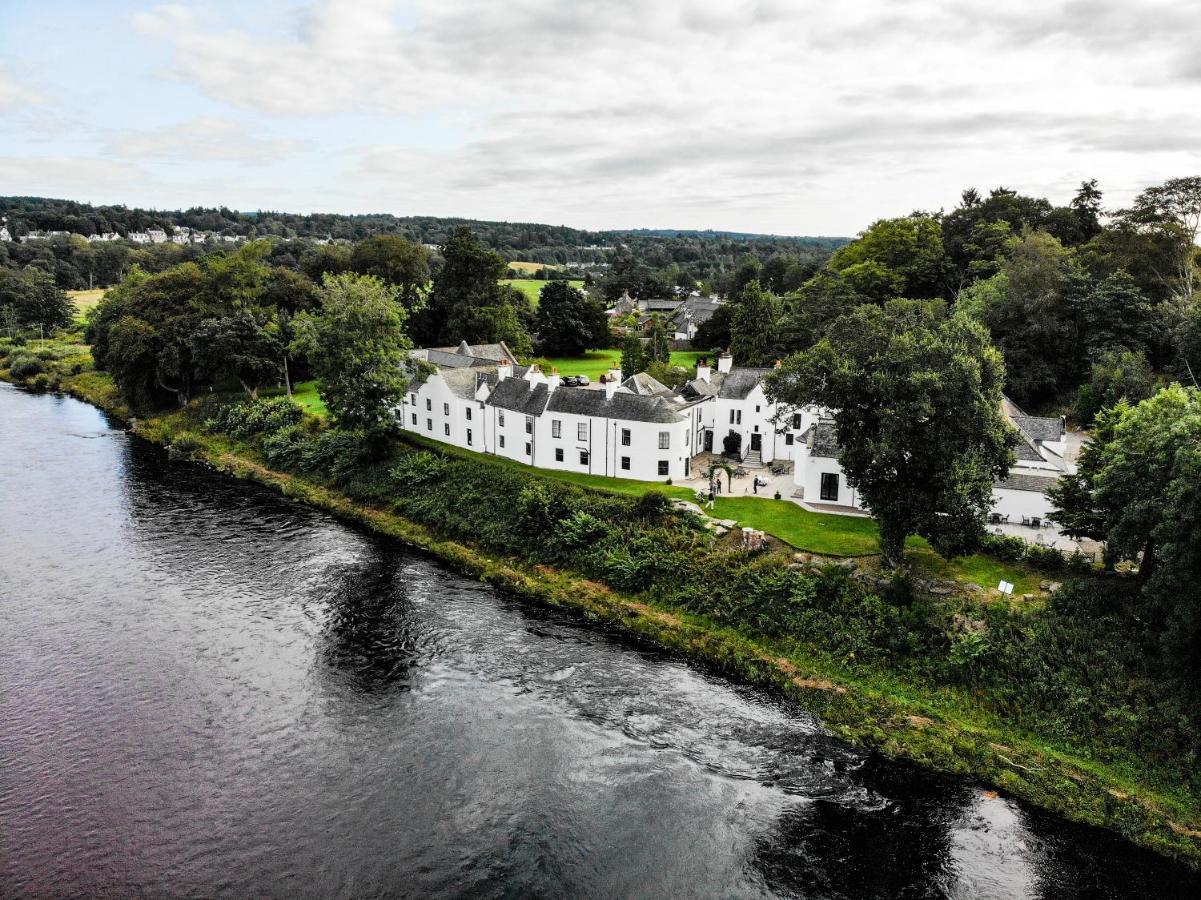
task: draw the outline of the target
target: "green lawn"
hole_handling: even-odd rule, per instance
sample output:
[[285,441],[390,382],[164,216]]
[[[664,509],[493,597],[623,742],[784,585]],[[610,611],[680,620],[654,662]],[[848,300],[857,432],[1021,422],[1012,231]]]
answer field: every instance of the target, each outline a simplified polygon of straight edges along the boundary
[[[502,279],[499,283],[513,286],[526,295],[535,307],[539,304],[541,290],[549,281],[533,279]],[[569,282],[572,286],[582,289],[584,284],[582,280],[573,280]]]
[[98,303],[105,293],[107,289],[99,288],[88,290],[79,290],[67,291],[68,296],[72,299],[77,309],[78,317],[81,318],[93,307]]
[[716,499],[712,514],[719,518],[734,519],[741,525],[764,531],[800,549],[823,554],[846,556],[861,556],[878,553],[877,530],[874,520],[864,517],[854,517],[811,512],[790,501],[758,498],[723,498]]
[[321,416],[326,416],[328,411],[317,390],[317,380],[311,380],[298,383],[293,385],[293,400],[308,413]]
[[[561,375],[586,375],[593,381],[597,381],[609,368],[620,365],[621,351],[617,349],[591,350],[582,357],[558,358],[539,360],[544,372],[549,372],[549,367],[556,367]],[[682,366],[690,370],[694,370],[698,358],[708,355],[705,351],[672,351],[671,364]]]
[[507,263],[507,267],[525,272],[533,273],[544,268],[553,270],[561,267],[556,264],[549,264],[525,261],[516,261]]

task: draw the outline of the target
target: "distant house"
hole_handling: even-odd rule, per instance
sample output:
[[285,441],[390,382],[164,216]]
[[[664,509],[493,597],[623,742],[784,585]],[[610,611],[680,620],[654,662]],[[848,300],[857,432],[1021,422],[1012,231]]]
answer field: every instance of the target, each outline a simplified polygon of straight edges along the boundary
[[0,241],[7,242],[11,242],[12,238],[9,231],[6,226],[0,226]]
[[[1033,537],[1037,531],[1048,527],[1052,506],[1046,493],[1071,467],[1067,459],[1066,426],[1063,418],[1029,417],[1008,398],[1002,398],[1002,414],[1018,433],[1019,443],[1015,451],[1016,460],[1005,477],[995,482],[989,521],[1025,537]],[[808,424],[795,449],[794,479],[806,503],[867,509],[867,505],[854,487],[848,484],[839,461],[840,450],[834,421],[825,410],[814,410],[815,420]]]
[[671,322],[674,339],[682,341],[691,341],[695,335],[698,328],[710,319],[722,304],[720,299],[713,297],[702,297],[698,295],[689,297],[676,309],[671,318]]

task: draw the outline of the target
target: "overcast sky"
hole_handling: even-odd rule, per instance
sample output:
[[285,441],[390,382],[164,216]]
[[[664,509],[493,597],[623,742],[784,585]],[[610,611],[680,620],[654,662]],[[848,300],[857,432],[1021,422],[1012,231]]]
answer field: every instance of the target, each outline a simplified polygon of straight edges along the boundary
[[239,209],[426,214],[544,222],[589,228],[638,227],[711,228],[791,234],[852,235],[879,217],[954,206],[962,188],[1004,185],[1066,203],[1082,178],[1098,177],[1108,205],[1119,206],[1141,187],[1173,176],[1201,174],[1201,10],[1185,2],[903,2],[490,0],[345,0],[151,3],[0,0],[0,194],[33,194],[141,206],[225,205]]

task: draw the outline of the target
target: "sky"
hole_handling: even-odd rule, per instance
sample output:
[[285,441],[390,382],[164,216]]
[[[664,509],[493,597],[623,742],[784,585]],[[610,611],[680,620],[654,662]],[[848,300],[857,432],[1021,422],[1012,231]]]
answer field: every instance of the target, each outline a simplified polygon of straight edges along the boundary
[[591,0],[342,0],[146,3],[117,0],[0,0],[0,192],[159,208],[223,205],[238,209],[451,216],[560,224],[583,228],[702,228],[800,235],[853,235],[881,217],[954,207],[963,188],[1008,187],[1066,204],[1083,179],[1098,178],[1108,207],[1119,208],[1143,187],[1177,176],[1201,174],[1201,17],[1192,3],[1127,0],[960,2],[757,0]]

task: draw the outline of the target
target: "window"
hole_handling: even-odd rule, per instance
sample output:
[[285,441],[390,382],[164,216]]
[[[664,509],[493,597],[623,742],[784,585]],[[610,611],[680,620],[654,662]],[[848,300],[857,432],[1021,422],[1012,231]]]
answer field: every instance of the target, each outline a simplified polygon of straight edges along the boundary
[[473,443],[473,438],[471,429],[466,429],[466,444],[470,447]]
[[584,441],[588,439],[588,422],[580,422],[577,427],[577,436],[579,440]]
[[505,447],[505,439],[502,434],[498,439],[498,445],[501,449]]
[[432,411],[432,401],[429,397],[426,400],[426,407],[427,411]]
[[839,476],[834,473],[822,473],[820,485],[820,500],[837,501],[839,493]]
[[432,419],[427,419],[427,430],[432,432],[432,425],[433,427]]
[[554,419],[556,420],[552,420],[552,438],[561,438],[561,420]]
[[621,442],[622,446],[631,446],[631,430],[623,428],[621,431]]
[[445,423],[444,426],[444,433],[446,436],[450,436],[450,427],[449,423]]
[[417,397],[415,393],[410,393],[410,404],[416,407],[417,401]]
[[621,470],[630,470],[630,457],[624,455],[621,459]]
[[580,464],[585,466],[589,465],[590,455],[588,451],[580,451],[579,458],[580,456]]
[[444,411],[444,415],[449,416],[450,414],[450,407],[449,403],[443,403]]
[[794,435],[790,432],[785,434],[785,441],[786,445],[794,445]]
[[761,407],[758,405],[756,405],[755,410],[756,413],[759,413],[761,411]]
[[564,462],[564,452],[563,448],[555,448],[555,462]]
[[505,425],[504,413],[501,411],[498,415],[498,425],[502,427]]
[[525,444],[525,455],[530,456],[532,452],[531,444],[527,441]]
[[417,425],[417,417],[416,413],[412,413],[414,414],[411,414],[411,421],[413,426],[416,427]]
[[730,424],[741,424],[741,410],[730,410]]
[[802,418],[801,414],[797,413],[792,415],[792,428],[800,430],[801,426]]
[[533,417],[526,416],[525,421],[525,432],[528,434],[533,434],[533,430],[534,422]]
[[472,420],[472,410],[470,406],[465,409],[465,417],[468,421]]
[[658,445],[659,449],[669,449],[670,445],[670,432],[666,431],[660,431],[658,438]]
[[660,460],[658,463],[658,475],[665,476],[669,474],[669,462],[666,460]]

